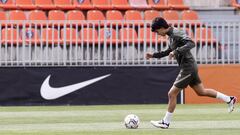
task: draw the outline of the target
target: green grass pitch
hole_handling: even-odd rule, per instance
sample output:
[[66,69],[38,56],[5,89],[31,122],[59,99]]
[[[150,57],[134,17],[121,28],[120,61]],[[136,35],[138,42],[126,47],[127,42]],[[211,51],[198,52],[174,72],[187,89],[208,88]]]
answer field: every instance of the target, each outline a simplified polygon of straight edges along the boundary
[[[167,105],[158,105],[120,105],[98,106],[48,106],[14,107],[0,107],[0,135],[240,135],[240,111],[236,107],[234,112],[230,114],[227,111],[227,104],[196,105],[177,105],[177,108],[174,114],[173,121],[171,124],[169,129],[159,129],[152,126],[149,122],[151,120],[158,120],[164,116]],[[131,113],[138,115],[141,121],[138,129],[126,129],[123,124],[123,120],[126,115]]]

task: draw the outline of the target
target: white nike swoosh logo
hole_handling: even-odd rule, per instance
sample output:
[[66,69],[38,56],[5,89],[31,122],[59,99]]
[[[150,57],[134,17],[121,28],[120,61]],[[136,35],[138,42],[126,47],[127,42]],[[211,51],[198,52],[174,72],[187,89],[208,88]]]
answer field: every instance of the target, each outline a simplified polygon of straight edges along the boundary
[[110,76],[112,74],[107,74],[109,75],[106,75],[89,80],[75,84],[62,87],[56,88],[51,87],[49,83],[49,82],[51,75],[48,76],[44,81],[41,87],[40,92],[41,96],[45,99],[47,100],[51,100],[59,98],[73,92],[78,90],[87,86],[103,79]]

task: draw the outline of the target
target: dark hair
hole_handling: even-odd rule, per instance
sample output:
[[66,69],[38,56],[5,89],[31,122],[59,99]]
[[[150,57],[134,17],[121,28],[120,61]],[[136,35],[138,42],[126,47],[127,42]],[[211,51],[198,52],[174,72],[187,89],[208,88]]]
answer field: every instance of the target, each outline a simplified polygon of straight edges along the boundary
[[151,31],[154,32],[158,29],[163,28],[169,28],[169,25],[164,18],[160,17],[155,17],[157,18],[153,19],[151,27]]

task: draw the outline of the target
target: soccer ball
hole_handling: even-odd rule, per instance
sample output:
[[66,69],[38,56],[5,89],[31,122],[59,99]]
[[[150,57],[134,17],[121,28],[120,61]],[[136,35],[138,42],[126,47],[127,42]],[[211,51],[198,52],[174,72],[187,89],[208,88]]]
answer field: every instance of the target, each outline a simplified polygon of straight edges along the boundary
[[130,114],[126,116],[124,120],[125,127],[129,129],[134,129],[138,128],[140,121],[139,117],[137,115],[133,114]]

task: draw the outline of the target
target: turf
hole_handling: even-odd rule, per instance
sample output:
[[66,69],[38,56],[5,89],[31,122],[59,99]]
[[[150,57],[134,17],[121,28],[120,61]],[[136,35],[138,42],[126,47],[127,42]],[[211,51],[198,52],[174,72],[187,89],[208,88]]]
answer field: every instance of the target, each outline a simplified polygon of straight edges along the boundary
[[[23,107],[0,107],[0,135],[229,135],[240,135],[240,112],[238,108],[231,114],[227,113],[227,106],[224,104],[211,104],[209,105],[178,105],[172,122],[169,129],[165,130],[155,128],[149,124],[149,120],[157,120],[163,117],[166,110],[166,105],[130,105],[96,106],[45,106]],[[126,129],[123,124],[123,120],[126,115],[132,113],[134,113],[140,117],[140,125],[138,129]]]

